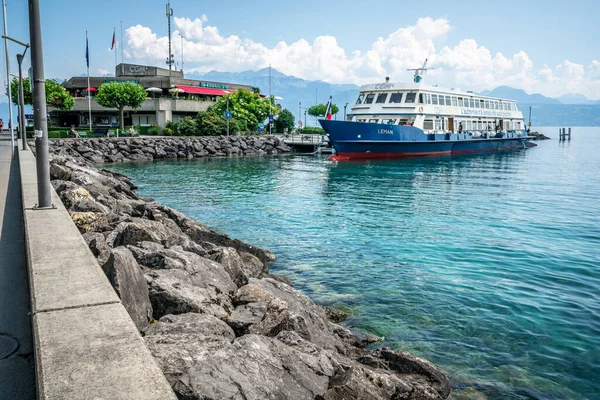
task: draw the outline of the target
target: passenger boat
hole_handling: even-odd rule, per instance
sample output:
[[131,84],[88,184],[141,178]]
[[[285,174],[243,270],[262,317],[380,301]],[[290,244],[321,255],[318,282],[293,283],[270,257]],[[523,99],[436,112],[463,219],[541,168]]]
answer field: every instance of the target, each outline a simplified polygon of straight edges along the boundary
[[358,99],[344,122],[328,119],[319,120],[336,152],[329,160],[339,160],[367,158],[382,158],[461,154],[525,148],[536,146],[529,141],[532,137],[528,136],[522,113],[518,110],[516,102],[512,100],[479,95],[473,92],[429,86],[422,83],[427,67],[427,59],[421,68],[415,69],[414,83],[391,83],[387,77],[385,82],[361,86]]

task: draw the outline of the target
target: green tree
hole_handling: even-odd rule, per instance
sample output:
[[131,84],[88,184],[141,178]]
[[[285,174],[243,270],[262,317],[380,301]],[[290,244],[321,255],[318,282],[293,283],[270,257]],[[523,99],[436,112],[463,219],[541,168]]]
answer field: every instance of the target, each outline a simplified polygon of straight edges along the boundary
[[[50,79],[45,81],[46,105],[56,108],[63,111],[68,111],[72,109],[75,101],[71,95],[55,80]],[[31,92],[29,89],[29,78],[23,78],[24,99],[24,103],[28,105],[33,105],[33,97]],[[19,81],[16,77],[11,82],[11,97],[12,101],[16,106],[19,102]]]
[[129,107],[137,109],[145,102],[147,95],[143,87],[138,84],[131,82],[123,82],[113,81],[101,85],[98,90],[95,99],[99,105],[108,108],[115,108],[119,110],[120,124],[121,129],[124,129],[123,111],[125,107]]
[[[327,105],[325,104],[320,104],[313,106],[308,109],[308,114],[314,117],[325,117],[325,114],[327,109]],[[332,104],[332,115],[336,115],[339,111],[339,108],[334,104]]]
[[252,87],[251,89],[252,93],[259,94],[260,94],[260,88],[258,87]]
[[[227,132],[227,121],[222,113],[216,112],[213,106],[206,111],[198,113],[197,119],[197,123],[199,134],[203,136],[212,136],[225,135]],[[229,126],[230,134],[234,134],[239,131],[244,131],[247,125],[234,117],[229,120]]]
[[[217,116],[224,116],[227,109],[227,98],[229,98],[229,109],[238,129],[242,131],[256,131],[260,123],[264,121],[270,113],[277,114],[278,110],[273,103],[273,97],[269,98],[261,98],[259,94],[244,89],[240,89],[227,96],[220,97],[215,104],[211,107],[211,111],[217,114]],[[230,119],[230,124],[233,122]]]
[[283,109],[275,120],[274,123],[275,132],[284,132],[286,128],[290,131],[294,128],[295,122],[295,118],[293,114],[287,109]]

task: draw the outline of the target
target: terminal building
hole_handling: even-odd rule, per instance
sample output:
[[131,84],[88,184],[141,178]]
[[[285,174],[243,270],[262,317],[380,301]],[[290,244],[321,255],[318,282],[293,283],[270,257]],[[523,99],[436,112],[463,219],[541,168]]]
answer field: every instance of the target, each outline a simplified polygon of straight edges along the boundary
[[58,126],[89,126],[89,111],[91,107],[92,126],[118,126],[119,110],[102,107],[94,99],[94,94],[103,83],[117,81],[121,82],[130,81],[140,84],[147,91],[148,97],[142,106],[136,110],[126,107],[124,113],[124,125],[165,127],[168,121],[176,121],[187,116],[196,116],[198,112],[207,110],[218,98],[240,89],[252,90],[251,86],[238,84],[185,79],[183,71],[177,71],[149,66],[122,63],[116,66],[115,77],[90,77],[88,86],[88,77],[73,77],[61,84],[75,98],[75,104],[72,110],[67,112],[49,108],[51,125]]

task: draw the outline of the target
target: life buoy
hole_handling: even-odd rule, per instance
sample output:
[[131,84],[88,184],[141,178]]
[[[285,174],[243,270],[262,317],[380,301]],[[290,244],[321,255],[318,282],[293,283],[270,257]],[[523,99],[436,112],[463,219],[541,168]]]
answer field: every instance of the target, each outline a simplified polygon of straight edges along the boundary
[[423,106],[420,106],[419,109],[419,113],[422,114],[424,113],[424,109]]

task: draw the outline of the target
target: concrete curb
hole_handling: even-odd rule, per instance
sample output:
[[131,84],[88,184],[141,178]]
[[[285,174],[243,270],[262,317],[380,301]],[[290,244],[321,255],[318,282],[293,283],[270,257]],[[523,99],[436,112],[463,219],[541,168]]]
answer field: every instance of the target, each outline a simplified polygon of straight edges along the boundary
[[52,202],[58,207],[53,210],[34,210],[33,206],[37,203],[37,184],[35,158],[30,150],[19,150],[19,159],[22,189],[27,256],[31,300],[38,399],[177,399],[172,390],[135,326],[60,200],[56,192],[52,189]]

